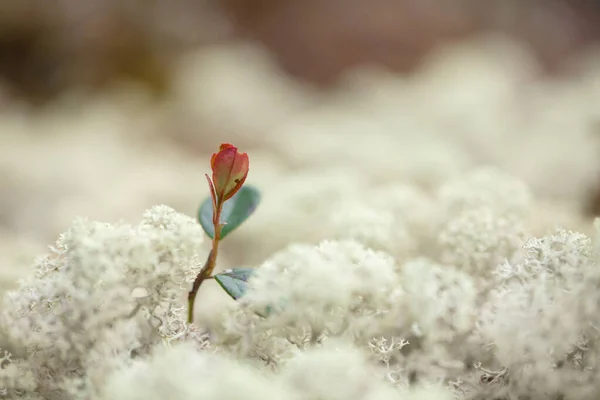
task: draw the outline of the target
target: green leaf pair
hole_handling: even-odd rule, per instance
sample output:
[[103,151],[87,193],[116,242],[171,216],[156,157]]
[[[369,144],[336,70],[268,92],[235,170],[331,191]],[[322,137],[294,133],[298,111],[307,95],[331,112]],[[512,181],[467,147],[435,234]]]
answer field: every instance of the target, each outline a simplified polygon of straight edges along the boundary
[[[246,185],[241,187],[237,193],[223,204],[220,222],[225,224],[221,230],[220,240],[224,238],[238,227],[253,213],[260,202],[261,198],[260,192],[255,188],[249,185]],[[213,205],[212,200],[209,196],[202,204],[199,210],[198,219],[206,234],[213,240],[215,233],[213,222]]]
[[[224,224],[221,230],[220,238],[221,240],[238,227],[255,211],[261,199],[260,192],[255,188],[249,185],[245,185],[240,188],[235,195],[223,203],[221,213],[221,219],[220,223]],[[238,268],[220,273],[213,276],[217,282],[233,299],[237,300],[246,293],[248,285],[248,281],[254,270],[250,268]],[[212,198],[208,197],[202,204],[198,213],[198,219],[206,234],[212,239],[214,239],[215,231],[213,220],[214,211]]]

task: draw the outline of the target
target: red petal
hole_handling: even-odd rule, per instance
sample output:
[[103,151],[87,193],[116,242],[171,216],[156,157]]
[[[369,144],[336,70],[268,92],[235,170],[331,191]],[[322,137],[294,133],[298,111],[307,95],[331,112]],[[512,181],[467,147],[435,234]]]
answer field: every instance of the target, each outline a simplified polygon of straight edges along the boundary
[[249,161],[247,153],[239,154],[237,148],[229,144],[221,144],[222,150],[211,158],[213,173],[212,179],[215,189],[218,201],[223,202],[230,198],[237,192],[244,182],[248,173],[249,167]]
[[235,158],[231,169],[229,182],[223,197],[223,201],[227,200],[233,196],[241,187],[244,183],[247,177],[249,169],[249,159],[246,153],[237,154]]
[[215,161],[217,157],[220,152],[226,149],[233,148],[235,148],[236,147],[228,143],[223,143],[220,145],[219,152],[217,153],[213,153],[211,157],[211,169],[214,169],[215,163]]

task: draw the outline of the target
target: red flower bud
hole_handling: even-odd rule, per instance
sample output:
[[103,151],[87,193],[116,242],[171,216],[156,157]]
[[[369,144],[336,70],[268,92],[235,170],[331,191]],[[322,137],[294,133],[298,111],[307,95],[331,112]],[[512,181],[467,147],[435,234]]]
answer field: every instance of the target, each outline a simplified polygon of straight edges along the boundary
[[249,159],[247,153],[239,153],[236,147],[227,143],[221,144],[219,152],[213,154],[211,158],[212,180],[216,197],[215,201],[221,203],[232,197],[241,187],[245,181],[249,170]]

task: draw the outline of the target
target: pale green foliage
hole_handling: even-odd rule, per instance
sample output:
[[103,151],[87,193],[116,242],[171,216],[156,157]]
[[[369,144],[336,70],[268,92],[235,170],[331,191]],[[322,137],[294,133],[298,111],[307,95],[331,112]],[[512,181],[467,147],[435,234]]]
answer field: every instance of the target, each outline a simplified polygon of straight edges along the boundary
[[333,341],[321,348],[308,350],[300,354],[276,376],[267,370],[245,363],[228,356],[218,356],[205,351],[199,352],[193,346],[181,344],[171,349],[161,349],[149,358],[135,362],[127,370],[117,371],[108,379],[103,400],[142,400],[155,399],[190,400],[203,399],[236,400],[240,399],[255,400],[271,399],[290,400],[317,400],[321,399],[336,400],[358,399],[377,400],[450,400],[449,393],[434,387],[419,387],[412,391],[400,392],[381,382],[374,369],[370,369],[365,355],[346,343]]
[[[600,393],[600,347],[600,273],[596,266],[598,239],[552,226],[551,217],[534,227],[553,227],[541,235],[533,235],[530,216],[538,203],[524,183],[487,167],[446,182],[436,191],[428,192],[403,184],[382,186],[370,192],[332,198],[333,215],[319,210],[323,225],[311,242],[288,244],[256,266],[245,297],[213,311],[214,317],[189,327],[185,322],[185,295],[207,254],[202,229],[196,221],[161,205],[147,212],[140,225],[106,224],[78,219],[44,258],[37,262],[33,274],[6,297],[2,323],[12,355],[3,362],[0,381],[10,396],[131,400],[176,399],[249,399],[318,400],[467,399],[594,400]],[[310,194],[296,200],[309,210],[314,199]]]
[[201,263],[206,250],[199,247],[204,239],[204,234],[198,224],[192,219],[176,213],[168,207],[158,206],[147,212],[141,224],[137,226],[104,224],[81,219],[76,220],[70,230],[63,234],[48,254],[37,261],[32,276],[22,282],[20,289],[7,293],[1,326],[36,380],[37,391],[41,394],[60,393],[65,397],[67,392],[76,397],[96,394],[106,375],[133,356],[145,354],[157,343],[191,333],[185,323],[185,308],[180,299]]

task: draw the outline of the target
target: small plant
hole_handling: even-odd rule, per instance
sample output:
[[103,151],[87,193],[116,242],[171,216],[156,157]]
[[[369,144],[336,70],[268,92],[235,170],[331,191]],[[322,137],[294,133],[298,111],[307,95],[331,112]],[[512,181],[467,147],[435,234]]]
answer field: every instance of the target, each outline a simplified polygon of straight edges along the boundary
[[204,280],[214,278],[218,283],[232,298],[237,299],[245,293],[248,280],[253,272],[252,268],[237,268],[213,275],[218,254],[218,248],[220,241],[244,222],[255,210],[261,199],[259,191],[255,188],[249,185],[244,186],[249,170],[249,159],[247,153],[239,153],[236,147],[227,143],[220,145],[219,152],[213,154],[211,159],[212,178],[206,173],[211,195],[202,204],[199,210],[198,219],[205,232],[212,240],[212,248],[205,264],[198,274],[188,295],[188,323],[192,323],[195,298],[200,287]]

